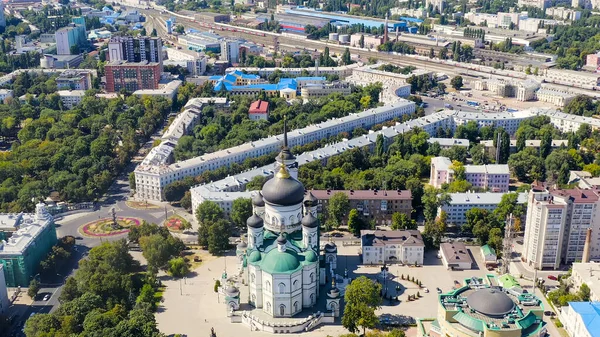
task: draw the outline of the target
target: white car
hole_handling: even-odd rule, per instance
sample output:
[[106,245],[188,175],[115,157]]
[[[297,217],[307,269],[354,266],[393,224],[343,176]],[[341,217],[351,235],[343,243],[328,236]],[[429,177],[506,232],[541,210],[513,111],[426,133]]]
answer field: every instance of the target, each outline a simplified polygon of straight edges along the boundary
[[48,294],[46,294],[43,299],[43,301],[48,301],[50,299],[50,295]]
[[424,292],[426,293],[430,293],[429,292],[428,288],[424,288]]

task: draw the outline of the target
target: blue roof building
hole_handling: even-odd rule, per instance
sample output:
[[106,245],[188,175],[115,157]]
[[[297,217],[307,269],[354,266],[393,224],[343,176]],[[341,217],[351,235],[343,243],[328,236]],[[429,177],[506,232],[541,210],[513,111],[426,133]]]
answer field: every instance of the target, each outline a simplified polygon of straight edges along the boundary
[[[285,10],[287,14],[296,15],[300,18],[307,17],[329,19],[332,24],[345,25],[350,26],[356,24],[364,25],[365,27],[378,28],[385,24],[383,21],[371,19],[361,18],[343,15],[338,15],[328,12],[324,12],[301,6],[298,6],[294,9]],[[404,31],[406,28],[406,22],[398,21],[388,20],[388,29],[395,31],[397,27],[399,31]]]
[[569,302],[567,307],[563,307],[560,317],[565,328],[571,337],[600,337],[600,302]]

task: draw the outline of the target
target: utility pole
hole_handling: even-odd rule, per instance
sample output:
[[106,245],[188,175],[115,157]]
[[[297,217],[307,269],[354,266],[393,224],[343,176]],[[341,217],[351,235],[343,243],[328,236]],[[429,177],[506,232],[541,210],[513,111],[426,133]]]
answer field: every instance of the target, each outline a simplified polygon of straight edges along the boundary
[[495,161],[496,159],[496,164],[499,164],[500,158],[501,139],[501,136],[500,131],[497,136],[496,156]]

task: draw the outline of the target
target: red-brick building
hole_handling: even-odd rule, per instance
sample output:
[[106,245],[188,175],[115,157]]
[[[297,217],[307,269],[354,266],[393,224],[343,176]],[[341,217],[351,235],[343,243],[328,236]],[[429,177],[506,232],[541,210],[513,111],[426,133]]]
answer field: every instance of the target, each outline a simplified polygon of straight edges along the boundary
[[151,62],[138,62],[132,63],[124,61],[111,61],[105,66],[106,82],[106,92],[118,92],[123,88],[130,92],[143,89],[158,89],[161,75],[161,66],[159,63]]

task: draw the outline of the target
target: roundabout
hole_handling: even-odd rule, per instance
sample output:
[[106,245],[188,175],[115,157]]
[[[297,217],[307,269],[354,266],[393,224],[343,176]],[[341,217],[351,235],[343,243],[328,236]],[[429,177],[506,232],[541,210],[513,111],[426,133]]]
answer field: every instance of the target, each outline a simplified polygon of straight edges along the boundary
[[139,226],[142,222],[140,219],[131,217],[116,217],[116,225],[113,218],[105,218],[85,224],[79,228],[79,232],[84,235],[90,237],[106,237],[119,235],[124,234],[129,232],[131,226]]

